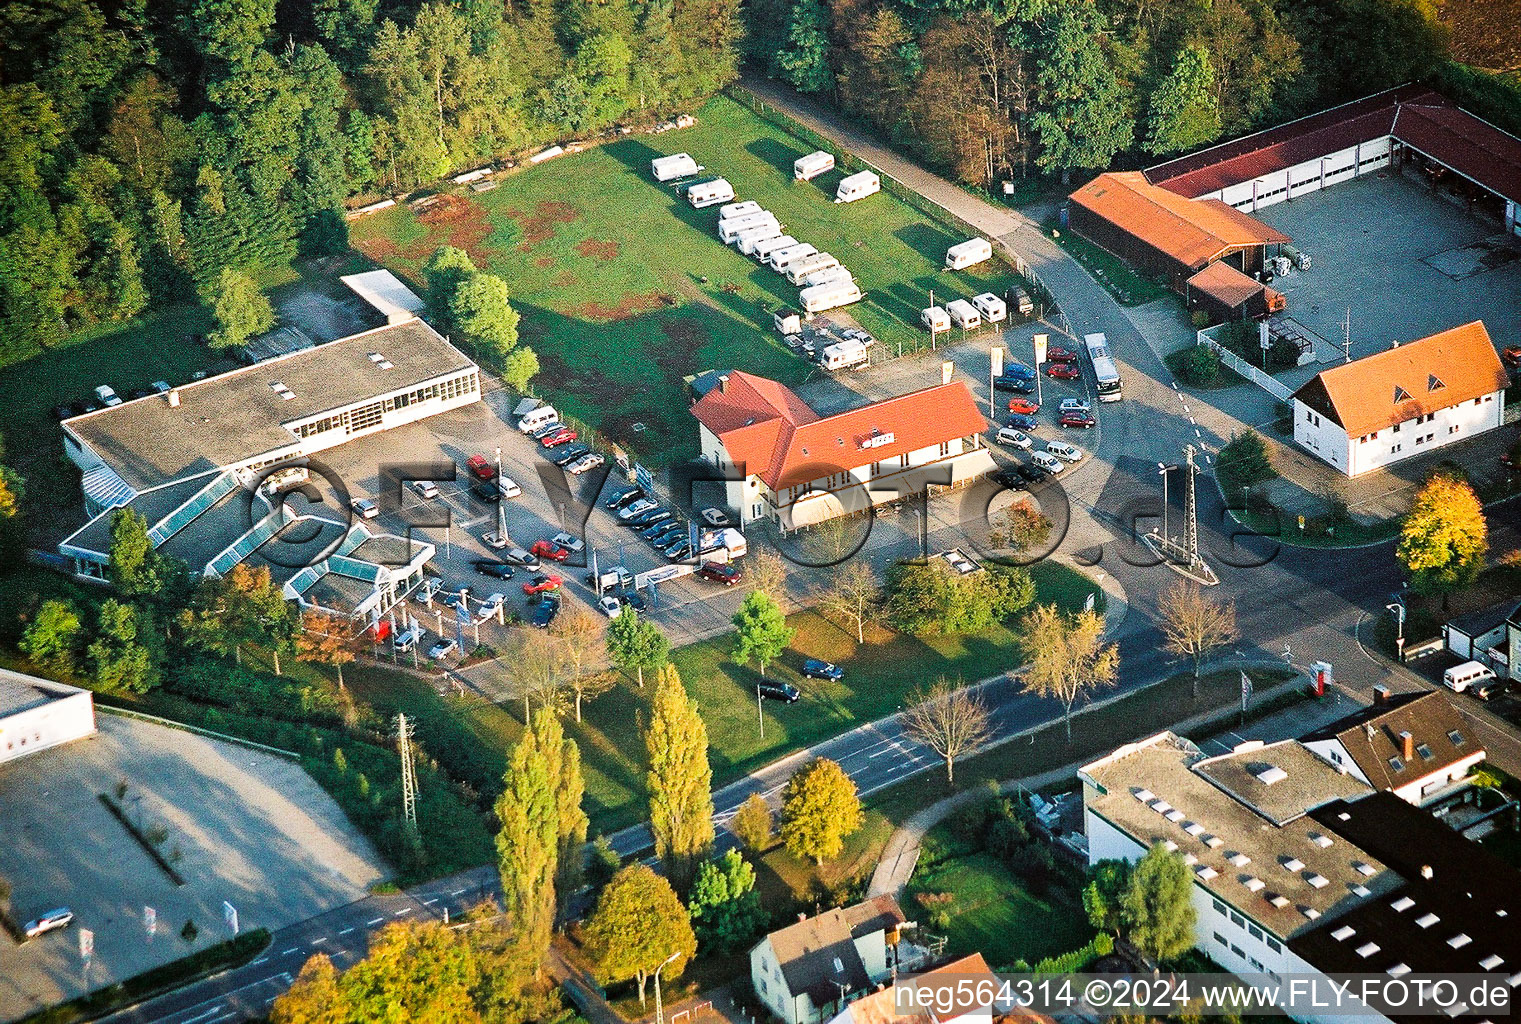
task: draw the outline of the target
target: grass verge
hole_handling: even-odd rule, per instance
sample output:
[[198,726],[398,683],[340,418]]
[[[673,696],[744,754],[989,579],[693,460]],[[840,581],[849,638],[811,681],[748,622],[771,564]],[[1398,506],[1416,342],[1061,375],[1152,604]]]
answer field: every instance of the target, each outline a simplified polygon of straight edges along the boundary
[[1127,264],[1106,250],[1084,239],[1068,228],[1050,228],[1055,241],[1124,306],[1140,306],[1172,294],[1166,287],[1138,274]]

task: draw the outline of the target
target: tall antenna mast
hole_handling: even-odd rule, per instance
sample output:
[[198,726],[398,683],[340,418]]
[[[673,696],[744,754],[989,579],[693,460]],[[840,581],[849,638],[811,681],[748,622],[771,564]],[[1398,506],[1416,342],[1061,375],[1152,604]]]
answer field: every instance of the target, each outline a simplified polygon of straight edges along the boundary
[[417,826],[416,811],[416,793],[417,789],[411,743],[412,725],[408,722],[404,713],[397,713],[397,724],[398,747],[401,761],[402,782],[405,820],[414,830]]

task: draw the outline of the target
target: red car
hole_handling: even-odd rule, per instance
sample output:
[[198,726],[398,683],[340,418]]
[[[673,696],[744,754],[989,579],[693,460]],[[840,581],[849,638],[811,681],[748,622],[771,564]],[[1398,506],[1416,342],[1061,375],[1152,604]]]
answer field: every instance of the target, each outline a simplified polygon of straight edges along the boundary
[[1091,414],[1078,411],[1072,411],[1061,414],[1059,424],[1065,428],[1093,428],[1096,424],[1096,420]]
[[707,562],[698,570],[697,575],[702,578],[728,586],[734,585],[740,581],[741,577],[740,570],[736,566],[727,563]]
[[1506,365],[1515,368],[1521,367],[1521,346],[1506,346],[1501,353],[1501,358]]
[[1008,406],[1009,413],[1016,413],[1026,415],[1034,415],[1038,413],[1040,407],[1037,403],[1021,398],[1009,399]]
[[1047,360],[1051,362],[1066,363],[1076,362],[1078,357],[1076,352],[1060,347],[1052,347],[1047,350]]
[[525,595],[535,595],[557,590],[562,586],[563,580],[558,574],[536,574],[530,581],[523,584],[522,588]]
[[569,556],[569,550],[549,540],[540,539],[533,544],[530,549],[532,554],[540,558],[563,563]]
[[1046,372],[1049,377],[1064,380],[1074,380],[1080,378],[1080,371],[1075,363],[1057,362],[1047,363]]
[[577,432],[567,427],[563,427],[539,440],[541,445],[547,449],[576,440],[578,436]]
[[467,460],[467,469],[471,475],[482,481],[492,481],[496,476],[496,467],[481,454],[473,454]]

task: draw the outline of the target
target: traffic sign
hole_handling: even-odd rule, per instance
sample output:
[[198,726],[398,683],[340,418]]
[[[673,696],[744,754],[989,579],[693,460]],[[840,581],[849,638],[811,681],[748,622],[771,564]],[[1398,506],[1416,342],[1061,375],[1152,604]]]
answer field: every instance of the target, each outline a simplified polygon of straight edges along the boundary
[[238,917],[238,913],[235,907],[224,899],[223,903],[224,921],[228,929],[233,935],[237,935],[239,931]]

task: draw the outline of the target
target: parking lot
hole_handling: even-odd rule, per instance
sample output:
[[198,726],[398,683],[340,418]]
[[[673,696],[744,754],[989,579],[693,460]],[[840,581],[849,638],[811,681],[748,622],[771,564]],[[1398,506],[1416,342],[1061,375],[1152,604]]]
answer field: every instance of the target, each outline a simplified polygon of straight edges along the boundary
[[[40,753],[0,768],[0,807],[4,807],[4,842],[0,842],[0,876],[11,884],[11,915],[23,922],[63,905],[76,914],[73,926],[16,946],[0,935],[0,1019],[11,1019],[178,958],[231,937],[223,921],[223,900],[237,908],[240,929],[277,928],[361,898],[387,872],[383,862],[332,801],[297,764],[280,757],[152,724],[100,713],[98,736]],[[100,801],[97,794],[116,795],[124,782],[119,804],[144,833],[162,828],[162,851],[186,880],[176,887]],[[94,954],[87,965],[80,956],[80,929],[94,932]],[[187,921],[194,921],[200,934],[192,943],[179,934]],[[151,906],[157,925],[150,934],[145,916]]]

